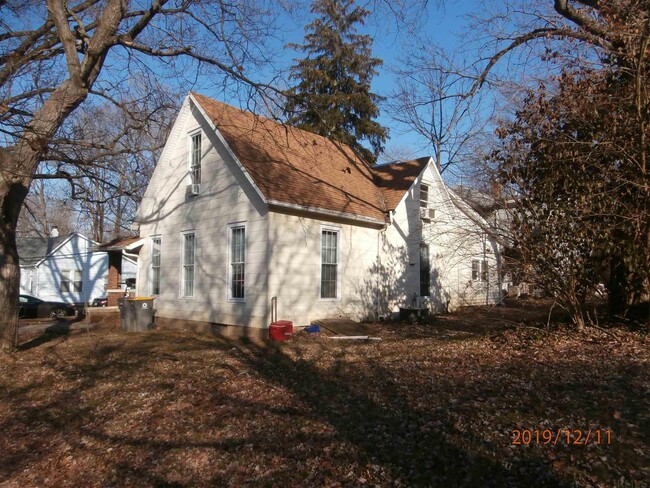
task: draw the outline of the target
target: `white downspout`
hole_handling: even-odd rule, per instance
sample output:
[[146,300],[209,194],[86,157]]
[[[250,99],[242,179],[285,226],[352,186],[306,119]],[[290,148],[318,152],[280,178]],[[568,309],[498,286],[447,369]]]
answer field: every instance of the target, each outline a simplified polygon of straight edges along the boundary
[[379,321],[380,309],[380,288],[379,290],[380,282],[381,259],[380,252],[380,246],[381,234],[382,230],[380,230],[377,235],[377,247],[376,258],[377,268],[376,287],[375,292],[376,320]]
[[393,220],[393,212],[389,210],[389,223],[385,224],[379,231],[377,235],[377,245],[376,258],[377,268],[376,287],[375,291],[376,303],[375,302],[376,310],[376,318],[379,322],[381,297],[380,294],[380,282],[381,258],[381,239],[382,235],[385,235],[385,232],[388,226],[392,224]]

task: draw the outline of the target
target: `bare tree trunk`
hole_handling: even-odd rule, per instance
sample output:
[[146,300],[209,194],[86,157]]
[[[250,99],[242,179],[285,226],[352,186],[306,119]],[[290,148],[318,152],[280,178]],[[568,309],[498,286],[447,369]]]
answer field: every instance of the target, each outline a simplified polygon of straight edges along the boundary
[[[108,50],[114,41],[114,37],[124,13],[125,4],[118,0],[108,0],[82,62],[80,62],[74,35],[68,22],[68,13],[64,0],[47,0],[48,14],[54,23],[65,54],[69,75],[50,95],[36,112],[15,146],[0,148],[0,257],[0,301],[0,316],[7,317],[10,322],[0,326],[1,349],[7,351],[15,350],[18,344],[17,323],[20,276],[15,234],[18,217],[40,160],[46,153],[48,145],[65,120],[87,97],[103,66]],[[145,27],[150,19],[161,8],[162,3],[158,2],[133,28],[136,35]]]
[[19,215],[40,159],[47,149],[47,143],[57,131],[65,119],[87,96],[88,89],[68,79],[56,90],[51,95],[34,117],[18,144],[12,147],[0,149],[0,314],[7,321],[0,323],[0,349],[7,352],[15,350],[18,344],[17,321],[20,272],[16,241],[16,228]]
[[[4,178],[0,183],[0,309],[1,313],[0,326],[0,350],[7,352],[13,352],[18,345],[18,301],[20,277],[19,259],[17,252],[15,233],[19,214],[23,202],[29,189],[19,181],[12,181]],[[4,159],[2,168],[6,168]]]

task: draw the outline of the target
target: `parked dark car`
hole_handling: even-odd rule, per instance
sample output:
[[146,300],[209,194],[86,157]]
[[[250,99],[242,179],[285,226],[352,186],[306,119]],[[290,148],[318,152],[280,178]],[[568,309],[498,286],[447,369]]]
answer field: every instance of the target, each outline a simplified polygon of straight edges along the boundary
[[108,303],[108,298],[106,297],[100,297],[94,299],[91,305],[93,307],[106,307]]
[[19,297],[19,317],[24,318],[33,318],[50,317],[60,319],[64,318],[67,316],[74,316],[76,312],[75,306],[60,302],[45,301],[29,295],[21,295]]

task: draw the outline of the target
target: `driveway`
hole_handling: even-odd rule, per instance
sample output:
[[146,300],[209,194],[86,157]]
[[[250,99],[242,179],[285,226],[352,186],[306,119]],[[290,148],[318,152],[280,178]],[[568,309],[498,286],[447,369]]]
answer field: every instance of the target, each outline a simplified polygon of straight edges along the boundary
[[92,329],[95,325],[84,322],[80,322],[78,318],[74,317],[70,319],[59,320],[47,319],[19,319],[19,335],[23,335],[30,334],[47,332],[60,333],[64,334],[74,330],[87,330]]

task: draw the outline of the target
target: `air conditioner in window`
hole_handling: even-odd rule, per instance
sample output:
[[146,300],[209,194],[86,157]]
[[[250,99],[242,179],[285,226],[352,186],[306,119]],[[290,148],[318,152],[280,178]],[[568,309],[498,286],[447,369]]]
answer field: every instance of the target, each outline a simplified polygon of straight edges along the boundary
[[435,218],[435,209],[425,208],[420,208],[420,217],[421,219],[426,221],[430,221]]
[[200,184],[189,184],[191,185],[187,185],[187,194],[192,195],[199,195],[200,191]]

